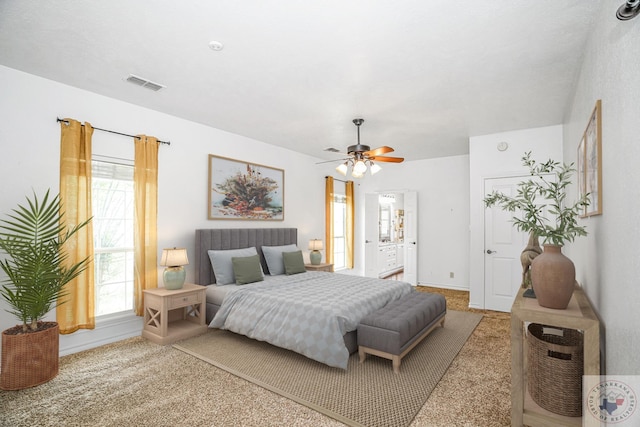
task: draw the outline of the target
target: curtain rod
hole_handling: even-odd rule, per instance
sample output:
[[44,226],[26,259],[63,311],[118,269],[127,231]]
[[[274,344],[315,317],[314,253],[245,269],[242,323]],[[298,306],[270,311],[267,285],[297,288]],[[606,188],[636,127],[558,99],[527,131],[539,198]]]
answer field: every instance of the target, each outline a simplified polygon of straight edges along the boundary
[[[337,181],[341,182],[346,183],[350,181],[340,180],[342,179],[332,178],[336,181]],[[325,178],[327,178],[330,176],[325,176]]]
[[[119,132],[106,129],[104,129],[92,126],[94,128],[93,129],[97,130],[111,133],[123,136],[133,137],[134,138],[139,138],[135,135],[132,135]],[[68,124],[69,122],[68,121],[63,119],[57,118],[57,122],[63,122]],[[158,140],[158,142],[164,144],[169,145],[172,144],[168,141],[164,141]],[[81,125],[84,126],[84,124]]]

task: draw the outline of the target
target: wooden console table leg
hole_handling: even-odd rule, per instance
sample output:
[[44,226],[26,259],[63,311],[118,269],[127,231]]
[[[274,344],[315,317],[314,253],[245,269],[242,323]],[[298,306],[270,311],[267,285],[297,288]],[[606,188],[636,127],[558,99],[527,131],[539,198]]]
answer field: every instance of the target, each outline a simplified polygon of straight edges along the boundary
[[524,378],[523,355],[523,323],[516,315],[511,314],[511,394],[512,398],[511,417],[511,425],[519,427],[523,425],[524,395]]

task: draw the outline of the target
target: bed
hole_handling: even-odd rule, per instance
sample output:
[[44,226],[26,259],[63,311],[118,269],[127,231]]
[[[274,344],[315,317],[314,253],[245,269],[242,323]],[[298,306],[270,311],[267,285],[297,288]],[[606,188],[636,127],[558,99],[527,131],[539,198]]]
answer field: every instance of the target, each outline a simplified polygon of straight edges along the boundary
[[[346,369],[349,355],[357,350],[356,328],[361,318],[391,302],[415,290],[409,283],[318,271],[301,272],[297,274],[281,274],[273,257],[274,248],[297,248],[297,228],[251,228],[247,229],[196,229],[195,278],[196,283],[207,286],[207,322],[210,327],[224,329],[294,351],[330,366]],[[234,261],[258,258],[264,280],[240,285],[230,283],[225,271],[226,264],[217,263],[218,274],[214,270],[211,251],[219,255],[239,253],[253,253],[253,247],[257,256],[234,257]]]

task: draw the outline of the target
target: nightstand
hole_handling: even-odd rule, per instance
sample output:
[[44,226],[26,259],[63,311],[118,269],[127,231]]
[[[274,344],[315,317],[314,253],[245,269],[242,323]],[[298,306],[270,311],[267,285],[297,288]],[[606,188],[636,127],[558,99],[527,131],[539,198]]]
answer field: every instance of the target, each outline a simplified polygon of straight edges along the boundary
[[305,267],[307,271],[320,271],[333,272],[333,264],[331,263],[322,263],[317,265],[311,264],[305,264]]
[[206,332],[208,327],[205,323],[206,298],[205,287],[193,284],[185,283],[182,289],[170,290],[163,288],[144,290],[144,323],[142,336],[160,345],[166,345],[178,340],[194,336]]

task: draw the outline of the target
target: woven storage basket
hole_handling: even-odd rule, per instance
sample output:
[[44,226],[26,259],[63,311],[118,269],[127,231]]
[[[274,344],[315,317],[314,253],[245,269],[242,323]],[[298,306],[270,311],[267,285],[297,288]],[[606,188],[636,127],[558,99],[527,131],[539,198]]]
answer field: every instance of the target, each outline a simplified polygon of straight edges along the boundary
[[576,417],[582,415],[582,378],[584,365],[583,340],[583,334],[577,330],[545,326],[533,323],[528,326],[527,340],[528,344],[528,354],[527,379],[529,392],[533,400],[541,407],[551,412],[565,416]]

